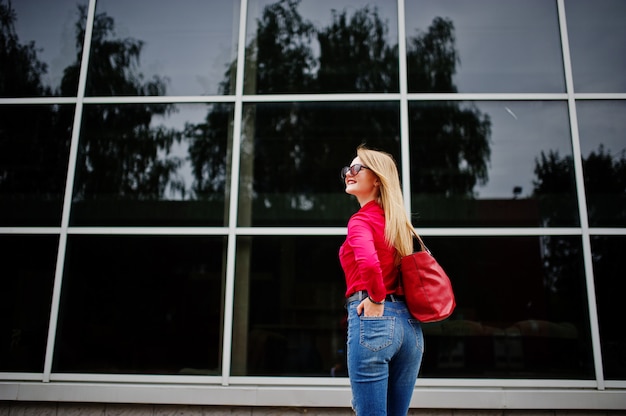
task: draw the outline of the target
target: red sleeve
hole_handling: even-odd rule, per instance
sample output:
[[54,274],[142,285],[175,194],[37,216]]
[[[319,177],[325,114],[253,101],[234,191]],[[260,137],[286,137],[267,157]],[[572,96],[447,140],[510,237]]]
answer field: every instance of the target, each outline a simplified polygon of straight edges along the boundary
[[361,218],[358,215],[351,218],[348,224],[347,241],[353,250],[358,271],[361,281],[365,283],[368,293],[373,300],[379,302],[385,299],[386,291],[383,281],[382,271],[378,255],[375,247],[373,231],[372,228],[365,219]]

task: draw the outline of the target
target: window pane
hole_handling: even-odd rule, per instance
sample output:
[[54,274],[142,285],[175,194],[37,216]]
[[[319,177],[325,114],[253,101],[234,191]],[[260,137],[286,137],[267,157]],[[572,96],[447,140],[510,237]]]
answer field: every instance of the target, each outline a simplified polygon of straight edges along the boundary
[[626,14],[626,3],[621,0],[566,0],[565,5],[575,91],[580,93],[591,92],[599,93],[626,92],[626,59],[626,22],[624,18]]
[[69,236],[53,367],[54,372],[171,374],[220,374],[222,297],[224,274],[225,241],[223,237],[186,236],[75,236]]
[[344,185],[340,177],[340,168],[348,165],[356,155],[356,147],[363,142],[371,146],[386,150],[399,160],[399,107],[397,103],[380,102],[376,103],[289,103],[251,104],[244,107],[243,137],[241,151],[239,210],[238,225],[243,226],[307,226],[311,225],[344,226],[358,202],[344,193]]
[[225,224],[226,206],[225,190],[228,185],[230,170],[226,156],[232,133],[233,106],[228,104],[120,104],[113,105],[87,106],[84,111],[77,166],[71,221],[72,225],[89,225],[220,226]]
[[119,0],[99,0],[97,3],[87,82],[87,94],[99,96],[122,95],[195,95],[232,94],[234,90],[236,43],[238,36],[239,0],[230,0],[215,2],[153,0],[146,2]]
[[[427,243],[451,277],[457,298],[457,310],[450,320],[424,326],[427,350],[421,372],[421,377],[500,378],[557,378],[592,379],[593,365],[580,241],[578,237],[481,237],[427,238]],[[274,375],[345,376],[345,281],[337,260],[338,247],[345,237],[255,237],[238,238],[235,292],[235,310],[233,338],[233,375]]]
[[626,334],[623,328],[624,310],[621,297],[626,291],[626,284],[623,275],[626,265],[624,254],[624,247],[626,247],[626,236],[597,236],[592,238],[592,244],[594,275],[603,363],[604,377],[610,380],[626,380]]
[[543,92],[548,93],[563,92],[565,87],[556,2],[541,0],[512,0],[505,2],[498,0],[418,0],[406,2],[407,63],[408,75],[408,87],[410,92],[485,92],[504,93],[508,92],[531,93]]
[[428,324],[424,327],[426,351],[421,372],[421,377],[592,379],[594,374],[581,242],[580,237],[546,236],[542,237],[430,237],[425,242],[450,276],[455,291],[457,307],[451,319],[438,323]]
[[58,236],[6,235],[0,237],[0,262],[2,266],[2,273],[0,279],[0,372],[43,372],[45,355],[58,244]]
[[59,226],[61,222],[61,214],[66,180],[74,110],[74,105],[5,105],[0,107],[0,226]]
[[416,214],[415,225],[424,226],[577,226],[579,222],[572,154],[571,137],[566,103],[558,101],[503,101],[495,102],[409,102],[411,167],[412,209]]
[[0,65],[0,97],[53,96],[75,96],[77,92],[78,75],[80,71],[80,64],[78,60],[81,55],[86,17],[87,0],[56,0],[53,8],[48,0],[5,1],[0,4],[2,35],[0,43],[3,63],[11,63],[7,65]]
[[246,64],[244,88],[246,94],[338,92],[398,92],[398,54],[397,3],[384,0],[308,0],[288,2],[273,0],[249,0],[246,48]]
[[237,243],[232,369],[232,375],[346,376],[345,357],[346,313],[344,307],[345,282],[337,259],[339,247],[345,237],[278,236],[268,237],[252,237],[240,236]]
[[623,134],[626,129],[626,101],[577,101],[577,111],[587,199],[589,222],[591,226],[606,227],[626,227],[626,141]]

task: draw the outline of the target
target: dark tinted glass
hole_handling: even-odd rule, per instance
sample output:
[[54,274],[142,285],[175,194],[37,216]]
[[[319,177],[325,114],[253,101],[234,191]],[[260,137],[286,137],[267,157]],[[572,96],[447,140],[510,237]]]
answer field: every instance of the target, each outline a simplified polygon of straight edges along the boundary
[[249,0],[246,45],[245,93],[252,94],[333,92],[398,92],[397,15],[397,3],[384,0],[305,0],[301,1]]
[[224,241],[223,237],[145,236],[69,236],[53,368],[54,372],[99,373],[190,374],[218,374],[220,370],[221,341]]
[[[456,237],[426,238],[426,243],[450,275],[457,298],[457,309],[450,319],[441,323],[424,325],[426,350],[421,373],[423,377],[494,378],[556,378],[591,379],[594,374],[580,237]],[[282,236],[278,237],[239,237],[237,248],[232,369],[234,375],[294,375],[345,376],[345,280],[337,259],[338,247],[345,237],[311,237]]]
[[622,297],[626,290],[626,282],[622,275],[626,265],[624,250],[626,246],[626,236],[597,236],[592,238],[594,277],[602,353],[604,377],[610,380],[626,380],[626,333],[623,329],[623,320],[624,314]]
[[626,130],[626,101],[577,101],[577,110],[581,148],[589,222],[590,226],[607,227],[626,227],[626,142],[624,134]]
[[558,101],[481,101],[477,102],[411,102],[409,106],[412,209],[415,214],[414,223],[420,226],[574,226],[579,224],[572,154],[571,137],[566,103]]
[[124,95],[193,95],[232,94],[234,89],[235,63],[239,16],[239,0],[204,2],[189,0],[153,0],[146,2],[119,0],[98,0],[96,8],[96,15],[92,39],[87,84],[87,94],[99,96]]
[[556,2],[541,0],[511,0],[504,2],[500,0],[417,0],[406,2],[406,22],[408,87],[410,92],[514,92],[526,93],[547,92],[563,92],[565,87]]
[[596,93],[626,92],[626,59],[626,22],[624,18],[626,14],[626,2],[619,0],[565,0],[565,6],[575,92]]
[[230,169],[226,158],[228,139],[231,135],[232,104],[120,104],[116,105],[87,106],[84,110],[76,173],[71,219],[72,225],[178,225],[182,226],[225,225],[226,208],[225,190],[228,185]]
[[420,377],[504,378],[592,379],[594,374],[581,242],[580,237],[556,236],[538,237],[426,237],[426,243],[450,276],[456,295],[457,307],[452,317],[444,322],[424,325],[426,351]]
[[0,39],[0,96],[6,97],[48,96],[55,95],[71,96],[76,95],[86,16],[87,0],[59,0],[52,3],[46,0],[4,1],[0,4],[0,13],[2,17],[0,24],[2,35]]
[[359,208],[355,199],[345,194],[343,182],[340,177],[340,169],[350,163],[356,154],[356,147],[363,142],[373,147],[385,150],[399,160],[399,107],[397,103],[379,102],[375,103],[290,103],[252,104],[245,106],[240,171],[239,217],[238,224],[242,226],[272,225],[276,226],[299,225],[345,226],[350,215]]
[[74,109],[73,105],[5,105],[0,107],[0,226],[59,226],[61,222],[61,214],[66,182]]
[[345,283],[337,257],[338,249],[345,237],[333,236],[292,236],[252,237],[240,236],[237,243],[232,369],[232,375],[335,376],[346,376],[345,357],[345,317],[344,301]]
[[56,261],[57,257],[58,236],[21,235],[0,236],[0,262],[2,266],[0,277],[0,372],[43,372]]

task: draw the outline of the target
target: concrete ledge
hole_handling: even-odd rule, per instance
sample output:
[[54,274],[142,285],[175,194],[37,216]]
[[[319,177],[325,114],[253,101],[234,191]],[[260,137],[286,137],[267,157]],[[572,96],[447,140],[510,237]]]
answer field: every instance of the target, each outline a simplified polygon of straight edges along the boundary
[[[18,402],[88,403],[172,405],[201,405],[266,407],[327,408],[349,408],[351,395],[349,386],[260,386],[178,385],[124,383],[49,382],[0,382],[0,400]],[[505,409],[618,410],[626,411],[626,389],[605,390],[566,388],[559,389],[503,388],[476,388],[416,387],[410,407],[417,409]]]
[[[127,404],[81,403],[0,402],[0,415],[57,416],[168,416],[174,415],[187,416],[307,416],[355,416],[350,408],[297,407],[241,407],[189,405]],[[482,409],[478,410],[456,409],[452,410],[434,409],[411,409],[407,416],[618,416],[626,414],[624,411],[552,410],[517,410],[513,409],[499,410]]]

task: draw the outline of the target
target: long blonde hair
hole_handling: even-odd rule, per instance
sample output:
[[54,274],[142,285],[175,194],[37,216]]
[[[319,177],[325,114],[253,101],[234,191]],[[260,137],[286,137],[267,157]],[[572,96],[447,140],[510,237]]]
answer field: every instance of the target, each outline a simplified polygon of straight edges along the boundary
[[400,257],[408,255],[413,252],[413,238],[418,236],[408,216],[404,206],[398,171],[395,160],[390,154],[382,151],[370,149],[364,145],[360,145],[357,149],[357,155],[365,166],[367,166],[378,178],[380,182],[380,194],[378,200],[385,214],[385,238],[388,244],[396,248],[398,255],[396,261],[399,262]]

